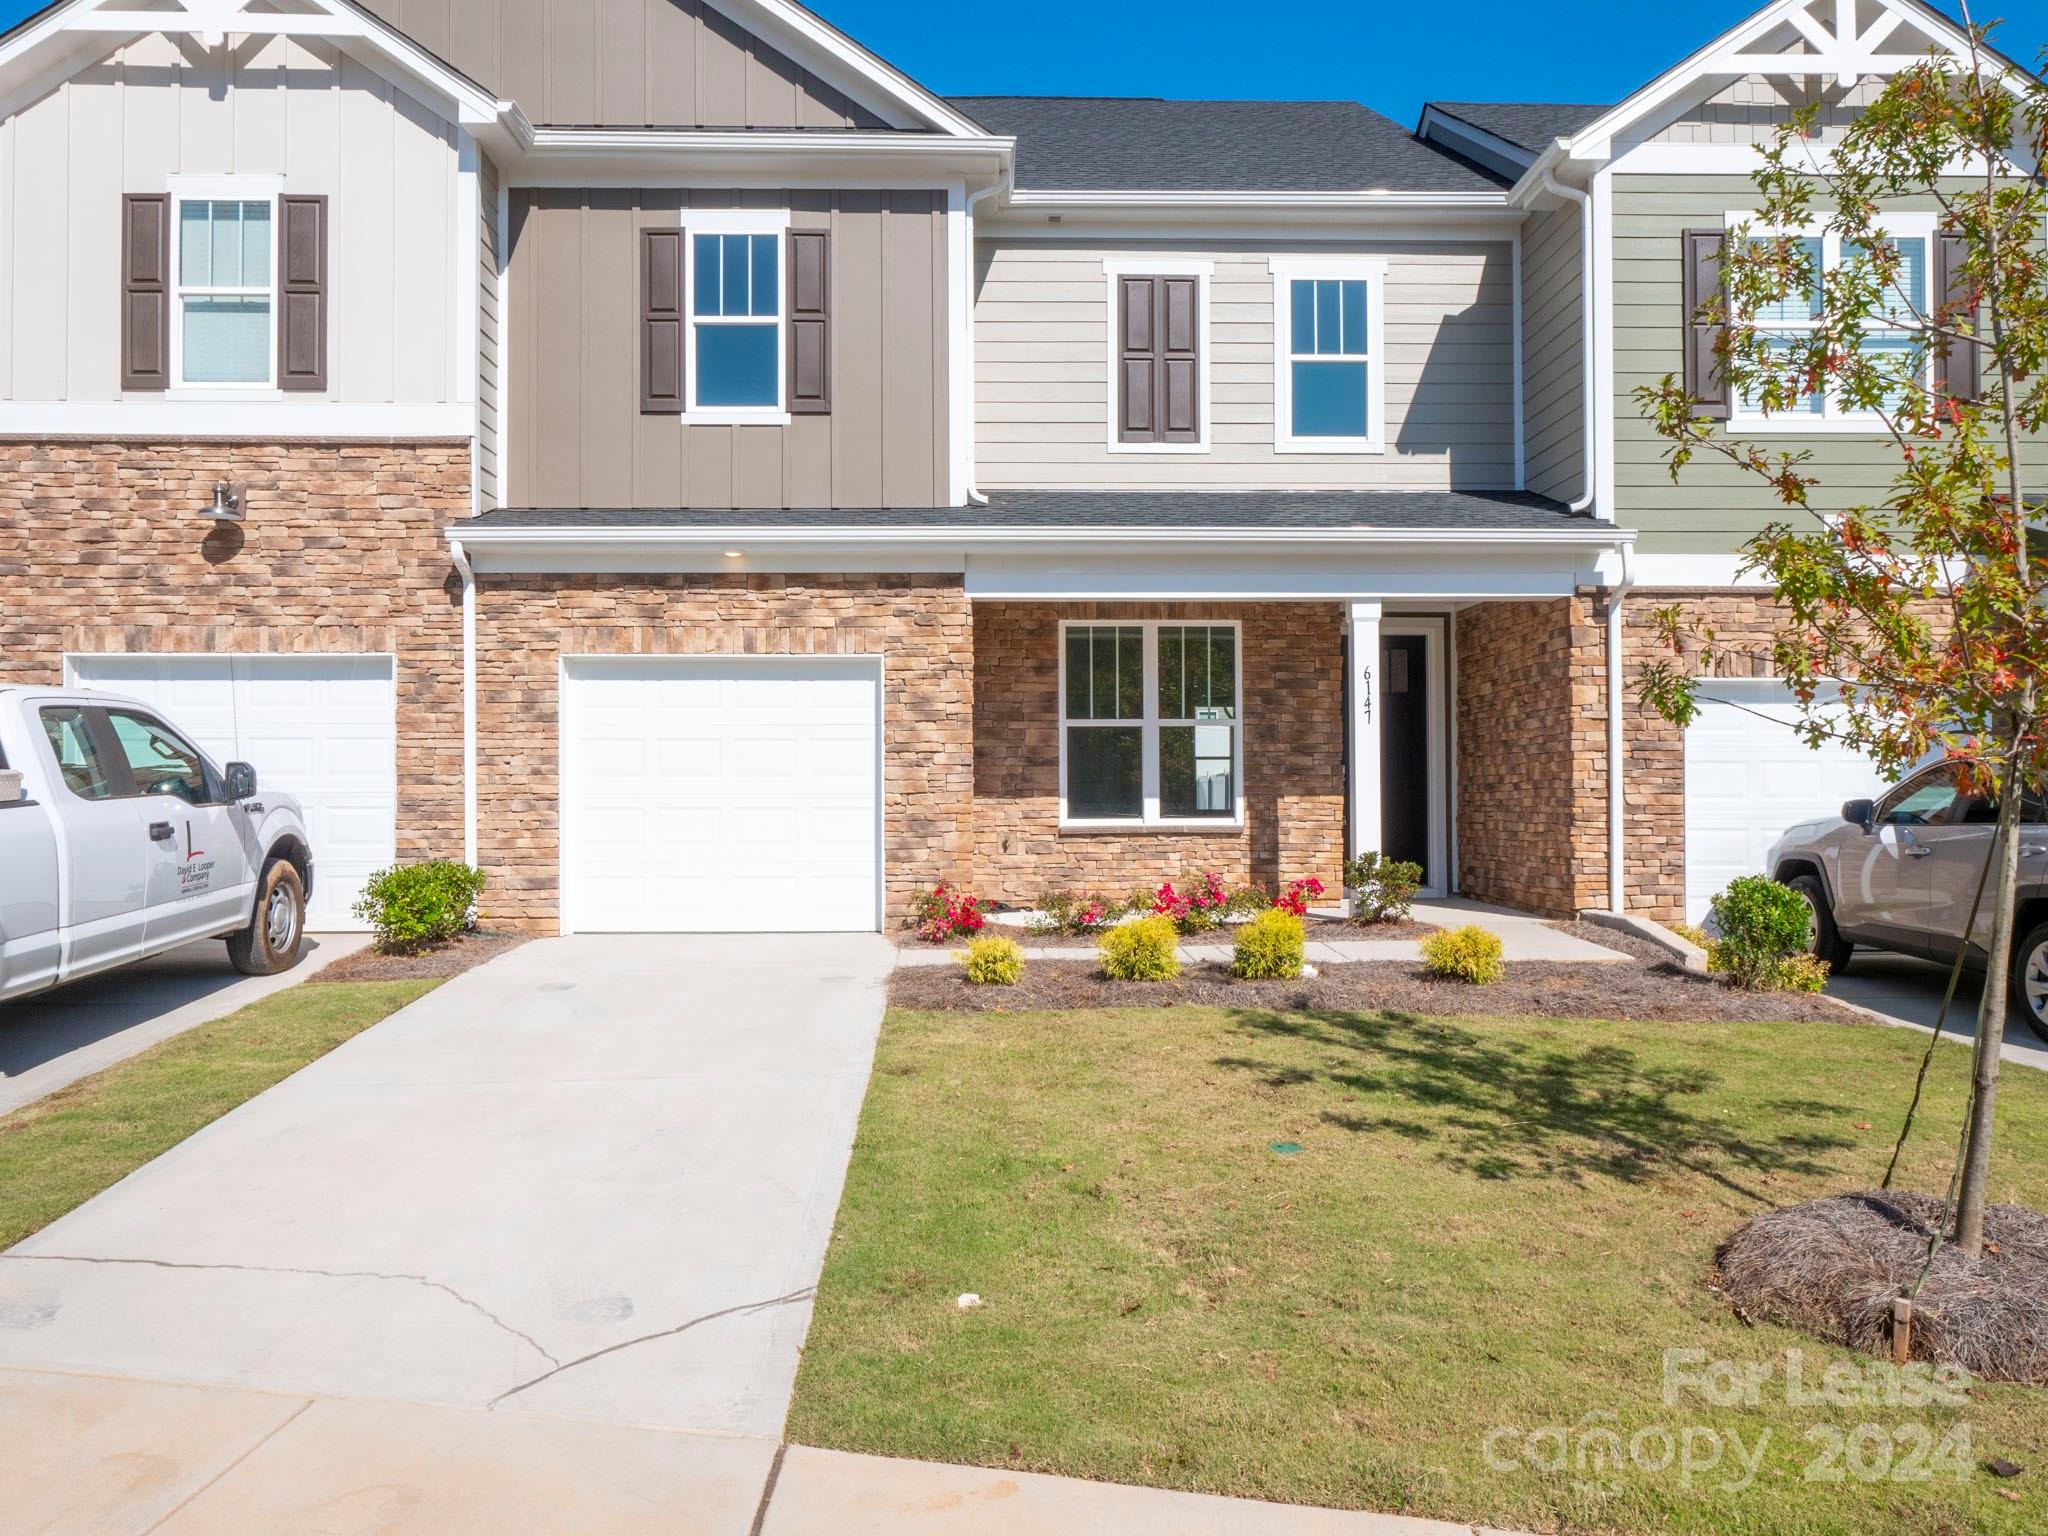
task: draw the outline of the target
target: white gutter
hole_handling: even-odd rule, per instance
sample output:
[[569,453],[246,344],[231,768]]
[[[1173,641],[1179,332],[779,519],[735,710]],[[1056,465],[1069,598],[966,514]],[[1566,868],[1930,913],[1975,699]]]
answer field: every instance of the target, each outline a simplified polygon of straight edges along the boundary
[[1152,208],[1181,209],[1241,208],[1264,210],[1422,209],[1437,210],[1461,208],[1510,211],[1508,191],[1450,192],[1371,190],[1317,191],[1027,189],[1013,192],[1009,205],[1016,208]]
[[1592,204],[1589,193],[1559,183],[1546,162],[1539,173],[1543,189],[1578,205],[1581,225],[1582,303],[1583,451],[1584,491],[1569,507],[1573,513],[1585,513],[1595,500],[1597,439],[1596,434],[1597,381],[1595,368],[1596,298],[1594,279],[1594,238]]
[[1625,911],[1627,898],[1625,856],[1625,786],[1622,694],[1625,683],[1622,610],[1623,602],[1636,580],[1632,545],[1624,542],[1620,547],[1622,566],[1620,578],[1608,592],[1607,632],[1608,884],[1608,907],[1617,914]]
[[564,547],[666,546],[670,547],[883,546],[910,545],[962,550],[1125,545],[1152,547],[1180,544],[1197,550],[1219,544],[1296,547],[1413,545],[1433,549],[1445,546],[1610,548],[1632,544],[1636,534],[1603,523],[1592,529],[1291,528],[1253,527],[1028,527],[957,523],[851,528],[843,526],[773,527],[739,525],[483,526],[464,524],[448,530],[446,537],[473,550],[512,545]]
[[972,285],[975,266],[975,226],[976,210],[981,202],[1005,189],[1002,181],[994,185],[968,195],[965,202],[967,261],[963,281],[967,283],[965,332],[968,409],[967,481],[965,493],[967,503],[976,506],[988,506],[989,498],[978,489],[978,443],[976,432],[979,416],[974,406],[975,396],[976,343],[975,296]]
[[449,537],[452,560],[462,579],[461,627],[463,651],[462,674],[462,696],[463,862],[475,868],[477,861],[477,783],[475,575],[462,538]]

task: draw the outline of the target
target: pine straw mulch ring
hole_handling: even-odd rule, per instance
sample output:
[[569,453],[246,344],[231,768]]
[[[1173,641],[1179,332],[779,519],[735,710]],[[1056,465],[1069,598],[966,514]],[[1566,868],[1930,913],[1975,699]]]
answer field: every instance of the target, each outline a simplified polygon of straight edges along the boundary
[[[1866,1353],[1889,1356],[1893,1300],[1908,1291],[1920,1274],[1943,1201],[1925,1194],[1870,1191],[1831,1197],[1759,1215],[1734,1233],[1718,1251],[1719,1286],[1741,1316],[1788,1326]],[[2048,1218],[2025,1207],[1991,1206],[1985,1212],[1986,1252],[1974,1261],[1945,1242],[1914,1305],[1910,1337],[1912,1358],[1959,1366],[1980,1379],[2048,1386]]]

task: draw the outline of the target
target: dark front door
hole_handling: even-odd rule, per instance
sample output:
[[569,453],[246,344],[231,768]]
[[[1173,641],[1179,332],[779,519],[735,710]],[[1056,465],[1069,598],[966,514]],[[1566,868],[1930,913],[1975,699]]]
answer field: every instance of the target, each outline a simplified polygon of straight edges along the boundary
[[1424,635],[1393,635],[1382,640],[1380,676],[1381,734],[1381,850],[1390,858],[1415,863],[1424,869],[1424,887],[1436,887],[1439,873],[1431,865],[1429,770],[1429,637]]

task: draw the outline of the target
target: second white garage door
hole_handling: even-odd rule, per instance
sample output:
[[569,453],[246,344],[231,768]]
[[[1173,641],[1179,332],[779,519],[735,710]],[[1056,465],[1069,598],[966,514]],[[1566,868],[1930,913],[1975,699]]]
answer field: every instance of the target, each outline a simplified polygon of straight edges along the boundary
[[561,706],[563,926],[567,931],[874,931],[881,925],[880,674],[878,659],[826,657],[728,658],[637,657],[565,660]]
[[1793,731],[1802,714],[1786,685],[1773,680],[1715,679],[1704,685],[1700,715],[1685,732],[1685,844],[1687,917],[1695,923],[1705,919],[1711,899],[1738,876],[1762,872],[1769,847],[1793,824],[1837,813],[1846,800],[1880,793],[1883,784],[1873,764],[1859,754],[1832,742],[1812,749]]

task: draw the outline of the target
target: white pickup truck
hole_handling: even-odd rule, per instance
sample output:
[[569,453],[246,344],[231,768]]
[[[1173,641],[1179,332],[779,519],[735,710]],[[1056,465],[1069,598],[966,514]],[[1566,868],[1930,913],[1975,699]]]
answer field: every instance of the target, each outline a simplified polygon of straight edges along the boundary
[[202,939],[226,938],[229,960],[244,974],[272,974],[292,967],[300,955],[306,899],[313,881],[312,850],[299,805],[287,795],[258,794],[255,770],[244,762],[218,767],[148,704],[110,694],[0,684],[0,1001],[54,986]]

